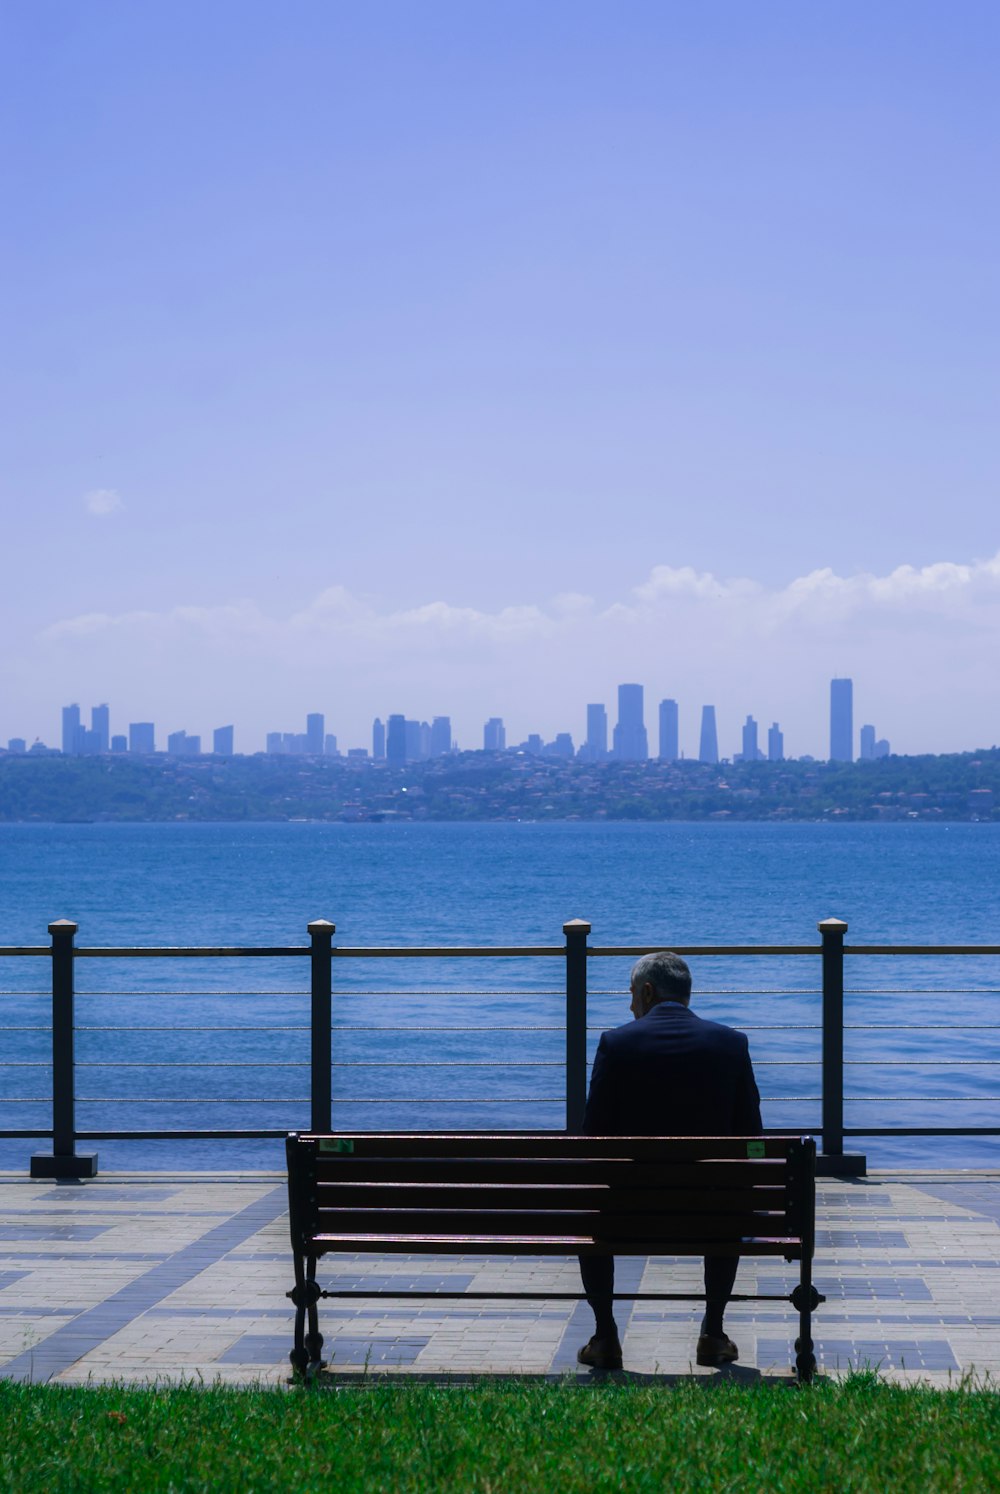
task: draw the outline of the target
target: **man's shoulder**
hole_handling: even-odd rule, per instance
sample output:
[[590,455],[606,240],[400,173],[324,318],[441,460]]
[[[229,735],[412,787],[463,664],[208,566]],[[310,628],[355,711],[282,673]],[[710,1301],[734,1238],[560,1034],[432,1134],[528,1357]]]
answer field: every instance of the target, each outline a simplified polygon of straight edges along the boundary
[[626,1039],[630,1027],[636,1025],[632,1023],[627,1023],[617,1027],[603,1030],[599,1042],[599,1047],[606,1048],[617,1046],[622,1041]]
[[692,1013],[699,1029],[705,1031],[706,1035],[710,1033],[718,1036],[721,1041],[735,1041],[742,1044],[747,1042],[746,1034],[726,1024],[698,1016],[696,1013]]
[[603,1045],[612,1048],[643,1043],[653,1032],[662,1031],[665,1026],[691,1035],[695,1034],[704,1041],[720,1045],[745,1046],[748,1042],[745,1034],[726,1024],[701,1017],[694,1011],[677,1003],[660,1003],[643,1017],[605,1031],[602,1036]]

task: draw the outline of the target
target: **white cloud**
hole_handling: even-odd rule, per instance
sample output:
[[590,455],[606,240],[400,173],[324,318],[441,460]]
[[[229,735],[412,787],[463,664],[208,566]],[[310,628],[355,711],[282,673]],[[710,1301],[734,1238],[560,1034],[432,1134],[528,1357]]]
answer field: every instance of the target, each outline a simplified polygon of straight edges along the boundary
[[93,516],[102,517],[107,516],[124,507],[123,501],[118,490],[111,488],[99,488],[88,491],[84,496],[83,503],[88,512]]
[[558,594],[551,600],[551,607],[554,613],[561,616],[578,616],[589,614],[594,608],[594,598],[588,595],[572,592]]
[[649,624],[672,618],[745,630],[818,629],[859,618],[871,629],[881,621],[908,625],[944,614],[978,627],[986,617],[1000,625],[1000,554],[989,561],[964,564],[941,562],[921,568],[902,566],[882,577],[866,573],[843,577],[826,568],[792,580],[783,587],[769,588],[749,578],[723,579],[685,567],[656,566],[628,597],[598,608],[591,597],[561,593],[543,604],[510,606],[491,611],[435,600],[404,609],[383,610],[338,584],[325,589],[305,607],[286,617],[268,615],[253,600],[152,611],[87,613],[53,623],[40,635],[47,641],[114,631],[270,640],[299,647],[303,634],[331,638],[337,635],[395,646],[407,635],[437,644],[450,636],[521,644],[570,632]]
[[755,594],[762,590],[757,584],[743,579],[722,581],[710,573],[699,573],[690,567],[673,567],[663,564],[654,566],[647,581],[635,588],[635,594],[642,602],[654,604],[661,599],[669,597],[691,597],[721,600],[726,600],[735,595]]

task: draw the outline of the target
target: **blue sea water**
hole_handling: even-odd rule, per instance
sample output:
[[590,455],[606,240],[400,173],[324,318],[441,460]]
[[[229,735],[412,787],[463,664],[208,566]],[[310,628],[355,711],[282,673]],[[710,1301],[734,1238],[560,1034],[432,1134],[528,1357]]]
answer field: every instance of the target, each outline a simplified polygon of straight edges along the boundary
[[[305,945],[307,921],[325,917],[337,923],[337,943],[351,946],[558,945],[567,918],[590,920],[593,944],[815,943],[817,920],[834,915],[849,922],[848,943],[1000,943],[1000,827],[975,824],[276,824],[180,824],[168,825],[0,826],[0,946],[45,943],[47,922],[64,916],[80,923],[79,945]],[[78,1126],[91,1129],[302,1127],[308,1124],[308,960],[79,960],[77,966]],[[334,1120],[343,1129],[562,1125],[563,969],[560,960],[342,959],[335,962]],[[848,961],[847,1125],[1000,1125],[1000,960],[992,957],[857,957]],[[819,1122],[819,960],[811,957],[693,960],[696,1010],[749,1031],[768,1124],[816,1129]],[[49,1116],[47,959],[4,958],[0,968],[0,1128],[42,1127]],[[280,1142],[99,1142],[102,1168],[281,1166]],[[1000,1139],[869,1139],[850,1143],[875,1165],[948,1166],[997,1165]],[[601,1029],[628,1020],[628,959],[590,961],[591,1050]],[[0,1140],[0,1166],[20,1168],[40,1142]]]

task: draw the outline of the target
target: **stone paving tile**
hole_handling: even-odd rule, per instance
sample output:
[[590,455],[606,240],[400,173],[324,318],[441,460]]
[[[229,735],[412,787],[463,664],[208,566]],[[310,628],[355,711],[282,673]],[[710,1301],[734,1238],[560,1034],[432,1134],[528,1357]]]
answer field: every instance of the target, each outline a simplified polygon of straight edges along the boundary
[[[176,1187],[151,1187],[135,1186],[126,1188],[111,1186],[102,1186],[101,1199],[104,1204],[123,1202],[158,1202],[177,1197],[180,1190]],[[69,1205],[74,1201],[69,1189],[85,1190],[87,1185],[83,1183],[70,1183],[40,1194],[39,1202],[47,1202]],[[90,1196],[84,1191],[80,1191],[78,1200],[81,1205],[91,1203]]]
[[59,1242],[75,1240],[92,1241],[109,1231],[113,1226],[108,1224],[96,1225],[72,1225],[45,1223],[36,1225],[28,1225],[0,1224],[0,1240],[11,1241],[52,1241]]
[[[56,1186],[0,1175],[0,1374],[71,1383],[202,1378],[236,1383],[287,1383],[292,1313],[285,1296],[293,1277],[280,1175],[158,1176],[154,1185],[121,1173],[107,1180]],[[869,1365],[890,1379],[951,1383],[964,1374],[1000,1376],[1000,1300],[993,1273],[1000,1268],[1000,1173],[882,1174],[855,1182],[820,1180],[815,1280],[828,1299],[813,1318],[820,1369],[834,1374]],[[587,1304],[554,1300],[501,1302],[368,1299],[327,1301],[320,1308],[325,1354],[337,1374],[577,1374],[576,1350],[592,1332]],[[329,1288],[486,1290],[576,1292],[580,1286],[575,1262],[548,1258],[374,1257],[355,1255],[326,1262],[320,1276]],[[700,1308],[698,1304],[641,1302],[617,1306],[627,1368],[641,1374],[718,1374],[692,1368]],[[742,1350],[730,1377],[787,1376],[792,1365],[796,1318],[783,1303],[732,1303],[726,1323]],[[621,1259],[617,1282],[622,1290],[701,1291],[701,1262],[658,1257]],[[767,1259],[742,1261],[736,1291],[787,1292],[797,1280],[796,1268]]]

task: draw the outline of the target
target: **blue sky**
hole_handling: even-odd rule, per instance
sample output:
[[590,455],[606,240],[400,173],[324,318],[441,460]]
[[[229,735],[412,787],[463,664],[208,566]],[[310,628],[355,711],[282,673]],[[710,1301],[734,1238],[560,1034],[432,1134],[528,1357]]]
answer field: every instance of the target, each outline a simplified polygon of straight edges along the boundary
[[994,4],[564,3],[114,3],[80,6],[38,0],[6,6],[0,24],[0,130],[6,222],[0,246],[4,341],[0,483],[7,564],[1,597],[0,734],[55,737],[59,704],[111,700],[115,727],[135,718],[202,731],[234,719],[246,750],[319,708],[345,744],[364,743],[374,713],[453,714],[462,743],[476,745],[486,715],[504,714],[512,736],[583,729],[584,704],[629,678],[682,702],[682,737],[693,752],[701,703],[718,704],[723,751],[735,751],[744,714],[783,721],[790,751],[824,753],[827,679],[853,674],[859,711],[902,750],[947,750],[997,741],[995,674],[1000,639],[997,169],[1000,12]]

